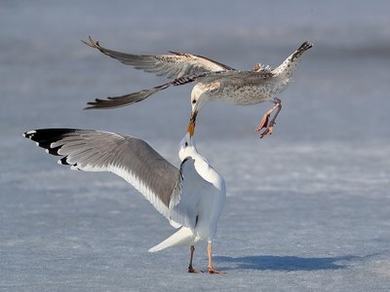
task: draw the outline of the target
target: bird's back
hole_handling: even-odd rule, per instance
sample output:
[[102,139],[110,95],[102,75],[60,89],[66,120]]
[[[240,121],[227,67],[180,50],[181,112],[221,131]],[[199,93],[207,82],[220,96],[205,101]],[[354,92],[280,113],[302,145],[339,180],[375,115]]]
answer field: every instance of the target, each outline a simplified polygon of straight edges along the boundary
[[200,95],[204,95],[208,100],[229,102],[234,104],[245,105],[256,104],[272,98],[272,96],[276,81],[272,73],[268,71],[262,71],[258,72],[254,71],[240,71],[235,71],[225,72],[216,74],[212,74],[203,79],[195,86],[193,90],[198,91]]

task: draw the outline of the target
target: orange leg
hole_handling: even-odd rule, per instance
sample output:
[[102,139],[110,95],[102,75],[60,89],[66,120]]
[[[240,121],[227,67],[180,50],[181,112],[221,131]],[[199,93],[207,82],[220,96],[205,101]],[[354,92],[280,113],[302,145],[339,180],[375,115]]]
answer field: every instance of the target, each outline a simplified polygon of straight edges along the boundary
[[212,243],[210,242],[208,242],[207,250],[208,254],[208,273],[211,274],[223,274],[223,272],[216,270],[214,266],[213,267],[212,258]]

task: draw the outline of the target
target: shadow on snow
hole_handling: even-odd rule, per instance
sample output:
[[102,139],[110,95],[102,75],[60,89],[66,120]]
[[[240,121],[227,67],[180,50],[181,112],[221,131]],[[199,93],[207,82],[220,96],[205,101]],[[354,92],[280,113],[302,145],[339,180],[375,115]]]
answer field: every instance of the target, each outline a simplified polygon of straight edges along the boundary
[[[361,259],[361,257],[355,256],[324,257],[315,258],[311,257],[279,256],[263,255],[261,256],[249,256],[239,257],[217,256],[214,257],[215,261],[220,267],[221,270],[263,270],[286,271],[304,271],[327,270],[332,270],[345,268],[347,266],[347,262],[356,259]],[[221,266],[225,263],[235,264],[233,266],[223,267]]]

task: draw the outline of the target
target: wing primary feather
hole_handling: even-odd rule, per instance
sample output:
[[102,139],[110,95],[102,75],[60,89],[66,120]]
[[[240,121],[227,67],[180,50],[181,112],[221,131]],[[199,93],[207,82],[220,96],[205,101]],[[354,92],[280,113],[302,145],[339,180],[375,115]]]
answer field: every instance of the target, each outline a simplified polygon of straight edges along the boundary
[[135,69],[140,69],[146,72],[155,73],[160,76],[166,75],[169,78],[177,78],[186,75],[195,75],[206,72],[212,72],[230,70],[234,70],[234,68],[211,59],[205,56],[187,53],[183,53],[175,51],[169,51],[170,54],[160,55],[148,55],[140,54],[140,55],[111,50],[102,46],[100,42],[95,40],[90,35],[87,41],[81,41],[87,46],[98,50],[102,53],[124,64],[134,66]]
[[[179,170],[171,164],[155,151],[149,144],[142,140],[134,137],[124,136],[118,134],[93,130],[71,129],[39,129],[23,133],[25,137],[32,140],[37,143],[50,154],[60,156],[58,163],[64,165],[68,165],[71,169],[87,171],[105,171],[114,173],[123,178],[132,185],[163,215],[169,220],[170,216],[170,206],[173,197],[180,197],[181,189]],[[176,227],[185,223],[174,220]]]

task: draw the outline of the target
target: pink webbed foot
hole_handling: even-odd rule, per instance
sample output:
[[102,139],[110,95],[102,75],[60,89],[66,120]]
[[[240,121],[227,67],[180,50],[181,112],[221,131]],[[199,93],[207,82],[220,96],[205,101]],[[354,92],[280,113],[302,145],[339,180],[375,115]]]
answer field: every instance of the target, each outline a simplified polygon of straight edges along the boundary
[[269,113],[265,113],[261,119],[256,129],[257,132],[260,132],[263,128],[267,128],[268,126],[270,115]]
[[[274,102],[274,106],[264,114],[258,125],[256,129],[257,132],[260,132],[260,138],[264,138],[265,137],[272,134],[273,130],[273,128],[276,124],[276,122],[275,121],[282,107],[280,98],[276,98],[272,101]],[[275,113],[272,119],[270,120],[271,115],[274,111]]]
[[215,267],[211,266],[211,268],[209,265],[207,272],[210,274],[225,274],[224,272],[216,270]]

